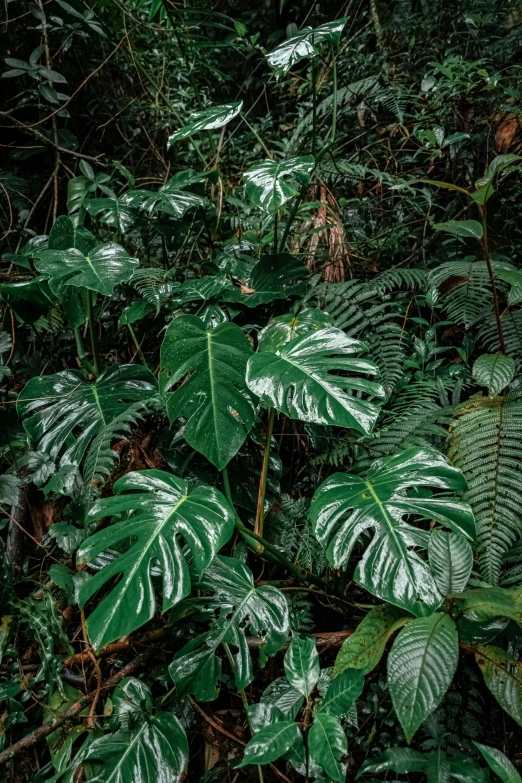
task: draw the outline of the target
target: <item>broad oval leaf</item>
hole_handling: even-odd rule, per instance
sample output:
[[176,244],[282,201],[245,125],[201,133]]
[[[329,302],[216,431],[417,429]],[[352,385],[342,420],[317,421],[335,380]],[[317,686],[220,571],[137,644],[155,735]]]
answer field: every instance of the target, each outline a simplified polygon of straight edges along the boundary
[[465,618],[474,622],[482,622],[501,617],[508,617],[518,623],[522,623],[522,586],[511,590],[493,586],[491,587],[469,590],[457,596],[457,604],[459,612],[462,612]]
[[323,699],[318,709],[319,712],[327,712],[332,715],[340,717],[348,712],[362,692],[364,685],[364,678],[362,672],[354,668],[348,668],[334,678],[329,686]]
[[362,675],[370,673],[380,661],[385,650],[386,644],[394,633],[413,619],[411,616],[404,615],[403,611],[392,605],[383,605],[371,609],[355,630],[344,642],[336,658],[333,671],[335,679],[346,670],[358,669]]
[[522,726],[522,663],[514,659],[512,655],[498,647],[490,645],[478,646],[475,656],[477,663],[482,672],[486,685],[501,706],[518,724]]
[[214,328],[206,328],[201,319],[191,314],[174,319],[167,330],[161,349],[160,360],[162,369],[161,382],[166,391],[181,380],[186,379],[174,392],[167,394],[167,410],[171,423],[180,416],[188,418],[183,434],[190,446],[205,456],[219,469],[223,469],[243,444],[254,420],[253,398],[245,382],[245,376],[248,359],[252,352],[251,346],[243,331],[235,324],[228,322],[221,324]]
[[411,622],[398,634],[388,657],[388,683],[394,707],[409,742],[428,715],[438,707],[454,676],[458,661],[458,634],[453,620],[446,614],[436,613],[430,616],[418,618]]
[[241,286],[226,290],[222,299],[227,302],[232,302],[250,307],[256,307],[261,304],[265,304],[275,300],[305,295],[306,283],[309,273],[304,263],[294,256],[287,253],[280,253],[273,255],[263,256],[260,260],[252,269],[248,277],[244,279]]
[[308,637],[297,634],[295,634],[292,639],[290,646],[285,655],[284,660],[285,673],[288,681],[292,687],[305,697],[309,695],[317,683],[320,673],[320,669],[319,658],[313,637]]
[[305,308],[297,314],[287,314],[275,317],[258,333],[258,348],[260,352],[275,352],[283,345],[307,333],[334,326],[334,320],[329,314],[321,310],[313,308]]
[[246,746],[243,759],[236,769],[252,764],[261,765],[270,763],[282,757],[297,745],[302,744],[302,736],[298,724],[291,721],[283,720],[263,728],[255,734]]
[[169,667],[169,672],[175,684],[179,697],[192,692],[200,701],[211,700],[217,697],[217,683],[221,670],[221,660],[216,655],[217,647],[226,642],[238,649],[234,657],[234,675],[238,691],[243,690],[253,680],[253,667],[246,636],[247,627],[266,640],[262,650],[268,655],[273,655],[284,645],[289,628],[288,604],[283,593],[273,586],[265,585],[256,588],[252,574],[248,567],[235,558],[218,556],[195,585],[198,589],[214,593],[197,605],[203,604],[215,617],[208,632],[191,641],[177,653]]
[[515,362],[511,357],[500,353],[494,354],[483,354],[474,362],[472,373],[474,378],[479,384],[488,388],[488,393],[490,397],[494,397],[501,393],[511,382],[515,374]]
[[433,224],[433,228],[436,230],[451,234],[459,237],[472,238],[479,240],[483,238],[483,227],[478,221],[472,220],[464,220],[462,221],[452,220],[445,223],[437,223]]
[[[341,330],[332,327],[302,335],[280,347],[275,353],[265,352],[254,354],[249,360],[247,370],[247,385],[265,403],[286,414],[289,418],[317,424],[326,424],[355,429],[365,434],[370,432],[379,415],[379,407],[375,404],[349,392],[361,392],[382,398],[385,392],[379,384],[352,374],[356,372],[373,375],[377,373],[377,367],[373,362],[357,358],[354,354],[367,350],[364,344],[345,335]],[[351,376],[334,374],[342,371],[349,372]]]
[[28,382],[18,397],[17,412],[24,420],[24,427],[30,439],[40,451],[45,452],[61,465],[79,465],[92,441],[119,417],[138,403],[145,403],[157,394],[157,381],[149,370],[138,365],[123,365],[106,368],[94,384],[88,383],[80,371],[68,370],[51,375],[35,377]]
[[501,779],[503,783],[521,783],[521,776],[508,758],[499,749],[482,744],[474,741],[474,745],[479,751],[492,771]]
[[188,123],[170,135],[168,139],[167,148],[177,141],[192,136],[200,131],[221,128],[227,124],[241,112],[243,105],[243,101],[224,104],[212,107],[192,114]]
[[342,17],[314,28],[306,27],[280,45],[266,56],[269,63],[274,69],[278,78],[284,75],[296,64],[305,58],[317,56],[318,52],[317,46],[327,41],[334,46],[339,45],[340,38],[348,17]]
[[430,535],[428,550],[428,555],[430,567],[439,592],[444,596],[462,592],[466,586],[473,567],[473,551],[468,541],[461,535],[436,529]]
[[299,194],[299,189],[307,185],[312,171],[315,165],[315,158],[311,156],[302,156],[280,161],[268,159],[250,169],[242,175],[245,182],[245,195],[257,206],[270,213],[276,213],[287,201]]
[[77,554],[77,563],[88,563],[106,550],[131,542],[125,550],[97,572],[80,590],[81,607],[112,578],[120,577],[119,581],[97,605],[87,620],[89,638],[96,649],[135,630],[153,617],[156,605],[155,593],[151,572],[152,566],[158,563],[162,573],[163,596],[162,611],[169,609],[190,592],[191,584],[188,567],[180,545],[180,537],[190,550],[195,570],[200,573],[208,566],[218,551],[230,538],[234,529],[234,514],[223,495],[213,487],[202,485],[190,492],[187,483],[180,478],[160,470],[146,470],[126,474],[113,485],[115,496],[96,501],[88,516],[89,522],[130,511],[127,518],[99,531],[85,540]]
[[[433,519],[470,538],[475,536],[474,518],[469,505],[450,497],[435,497],[428,491],[430,487],[462,491],[467,486],[462,473],[436,450],[413,447],[401,453],[375,461],[364,479],[355,475],[337,473],[325,481],[315,493],[310,510],[314,534],[325,549],[328,559],[335,568],[345,566],[349,561],[354,545],[365,530],[374,529],[374,534],[355,570],[354,578],[371,593],[416,615],[436,610],[442,600],[428,565],[412,547],[426,547],[430,538],[427,532],[405,521],[405,515],[416,515],[426,519]],[[422,494],[416,494],[416,487],[422,488]]]
[[342,762],[348,751],[348,746],[345,732],[338,718],[326,712],[315,712],[314,722],[308,734],[308,745],[311,758],[325,771],[329,779],[344,783],[346,776],[346,768]]
[[386,750],[378,757],[374,759],[367,759],[362,765],[357,774],[356,779],[360,778],[363,774],[378,774],[382,772],[392,771],[398,774],[405,774],[425,771],[427,756],[418,751],[410,748],[393,747]]
[[97,246],[86,255],[78,249],[72,248],[65,250],[39,250],[36,255],[35,267],[49,280],[49,286],[54,293],[58,293],[62,286],[70,286],[83,287],[107,296],[111,296],[116,285],[126,282],[130,279],[139,262],[130,256],[124,248],[113,242],[109,242]]

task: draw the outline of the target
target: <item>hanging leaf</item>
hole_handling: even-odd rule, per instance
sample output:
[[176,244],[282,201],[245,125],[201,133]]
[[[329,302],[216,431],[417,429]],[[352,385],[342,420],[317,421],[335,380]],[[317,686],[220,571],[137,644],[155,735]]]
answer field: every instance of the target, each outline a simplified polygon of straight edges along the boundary
[[354,668],[347,668],[338,675],[334,679],[329,686],[324,697],[319,706],[318,712],[327,712],[331,715],[339,717],[349,712],[356,700],[362,692],[364,685],[364,678],[361,672]]
[[515,767],[503,753],[499,749],[482,744],[474,741],[474,745],[479,751],[490,768],[504,783],[521,783],[521,777]]
[[400,632],[392,646],[388,659],[388,683],[394,707],[409,743],[423,721],[438,707],[454,676],[458,661],[458,634],[453,620],[447,615],[436,613],[428,617],[416,618]]
[[238,769],[251,764],[261,765],[270,763],[282,757],[295,747],[303,743],[301,732],[298,725],[292,721],[283,720],[263,728],[255,734],[246,746],[243,759],[235,768]]
[[289,628],[288,606],[284,594],[274,587],[265,585],[255,588],[252,574],[248,568],[237,559],[218,556],[204,575],[194,586],[198,589],[213,592],[213,596],[204,599],[204,605],[210,613],[218,613],[212,624],[209,632],[194,639],[177,653],[169,667],[169,672],[175,684],[179,697],[192,692],[198,700],[207,701],[217,697],[217,681],[221,671],[221,660],[216,655],[217,648],[225,642],[239,650],[234,656],[235,666],[234,674],[238,690],[243,690],[253,680],[253,669],[245,631],[250,627],[253,633],[265,637],[264,651],[268,655],[273,655],[284,645]]
[[93,384],[86,381],[82,373],[74,370],[66,370],[53,375],[35,377],[28,382],[18,397],[17,407],[18,415],[24,419],[24,427],[30,439],[36,448],[58,461],[59,465],[79,465],[92,441],[112,422],[137,402],[145,403],[157,394],[156,380],[150,371],[137,365],[122,365],[107,368]]
[[472,220],[467,220],[461,221],[453,220],[445,223],[434,223],[432,227],[436,230],[441,231],[460,237],[467,238],[473,238],[479,240],[483,238],[483,227],[478,221]]
[[430,567],[439,592],[443,596],[459,593],[465,589],[473,567],[473,551],[468,541],[461,535],[436,529],[432,533],[429,540],[428,553]]
[[299,33],[286,40],[267,55],[267,60],[276,73],[277,79],[286,74],[295,64],[308,57],[316,57],[319,52],[317,47],[323,43],[327,42],[334,46],[338,46],[342,32],[349,17],[343,17],[319,26],[314,29],[307,27],[303,28]]
[[290,314],[276,316],[258,333],[258,347],[261,352],[274,352],[286,343],[311,332],[334,326],[334,319],[326,312],[313,308],[305,308],[296,315]]
[[137,629],[153,617],[156,606],[155,594],[151,574],[152,567],[157,561],[161,567],[163,591],[162,612],[172,607],[190,592],[191,581],[180,543],[180,537],[191,552],[194,570],[201,575],[219,550],[230,538],[234,529],[234,515],[223,495],[213,487],[201,485],[189,493],[188,484],[178,477],[159,470],[146,470],[126,474],[113,485],[114,496],[96,501],[88,516],[90,522],[129,511],[129,517],[99,531],[85,540],[77,554],[77,563],[88,563],[105,551],[127,543],[127,548],[96,573],[80,590],[81,608],[102,587],[115,577],[121,577],[111,591],[101,599],[87,620],[88,636],[96,650]]
[[243,282],[241,286],[226,290],[223,296],[224,301],[253,307],[289,297],[296,297],[303,296],[306,290],[306,281],[309,276],[306,266],[296,257],[286,253],[280,253],[273,255],[263,256],[260,260],[252,269],[249,275]]
[[504,710],[520,725],[522,725],[522,663],[516,660],[507,652],[495,646],[487,645],[478,647],[475,655],[477,663],[482,672],[486,685]]
[[115,227],[120,233],[124,233],[132,226],[136,219],[136,215],[135,211],[120,199],[110,198],[97,198],[83,201],[84,208],[94,217],[98,216],[99,220],[109,226]]
[[192,114],[189,123],[171,134],[168,139],[167,148],[177,141],[183,139],[190,137],[201,131],[217,129],[226,125],[233,119],[240,114],[243,107],[243,101],[239,101],[215,106]]
[[356,629],[344,642],[337,656],[334,667],[334,677],[336,678],[346,670],[358,669],[363,676],[370,673],[380,661],[385,650],[386,644],[395,632],[413,619],[411,616],[407,616],[399,609],[391,605],[383,605],[370,610]]
[[317,683],[320,673],[319,657],[315,645],[314,637],[306,637],[301,635],[295,634],[288,650],[285,655],[284,662],[285,671],[287,679],[292,687],[305,697],[308,697]]
[[490,397],[494,397],[501,393],[511,382],[515,374],[515,361],[510,357],[500,353],[495,354],[483,354],[474,362],[472,373],[474,378],[479,384],[488,388],[488,393]]
[[284,161],[266,160],[250,169],[242,175],[245,182],[245,195],[257,206],[269,213],[275,214],[287,201],[299,194],[300,189],[308,184],[310,176],[315,165],[315,160],[313,156],[303,156],[288,159]]
[[245,373],[248,359],[251,354],[251,346],[243,331],[235,324],[229,322],[207,329],[200,319],[192,315],[185,315],[175,319],[167,330],[161,349],[162,384],[165,391],[172,389],[173,385],[185,379],[174,393],[167,394],[167,410],[171,423],[181,415],[188,419],[182,434],[191,447],[204,455],[221,471],[241,447],[254,421],[254,402],[245,382]]
[[112,295],[115,285],[129,281],[139,260],[130,257],[125,249],[113,242],[100,244],[86,255],[76,248],[71,248],[67,250],[39,250],[36,257],[35,266],[49,281],[50,288],[55,293],[59,293],[62,286],[66,285],[70,286],[83,287],[107,296]]
[[308,734],[308,745],[311,758],[324,769],[329,779],[344,783],[346,776],[346,767],[342,762],[348,751],[346,735],[342,726],[337,717],[325,712],[316,712],[314,716],[314,722]]
[[[434,497],[429,491],[429,487],[462,491],[467,486],[462,473],[436,450],[413,447],[397,455],[383,458],[373,463],[365,479],[353,475],[337,473],[325,481],[315,493],[311,506],[311,516],[314,533],[325,549],[328,558],[334,567],[342,567],[348,563],[353,548],[363,531],[373,528],[375,532],[355,570],[354,579],[373,594],[414,614],[421,615],[438,608],[441,599],[428,565],[412,547],[428,547],[429,533],[405,521],[404,516],[414,514],[425,519],[433,519],[472,539],[475,534],[473,515],[467,504],[450,497]],[[423,488],[422,496],[414,491],[415,487]]]
[[[370,432],[380,413],[377,405],[349,392],[354,391],[380,397],[384,397],[384,391],[379,384],[352,374],[358,372],[373,375],[378,371],[375,363],[353,356],[367,349],[362,342],[347,337],[340,329],[326,328],[299,337],[285,344],[274,353],[262,352],[253,355],[249,360],[247,370],[247,385],[266,404],[274,407],[292,419],[319,424],[327,424],[354,429],[366,434]],[[349,372],[351,376],[336,374],[342,371]]]

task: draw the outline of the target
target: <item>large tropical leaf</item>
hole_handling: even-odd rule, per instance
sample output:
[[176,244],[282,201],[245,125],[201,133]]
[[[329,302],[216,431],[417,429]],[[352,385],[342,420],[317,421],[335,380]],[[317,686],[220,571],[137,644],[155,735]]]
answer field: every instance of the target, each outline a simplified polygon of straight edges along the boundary
[[270,213],[275,213],[289,200],[298,194],[300,189],[308,184],[309,178],[315,164],[314,156],[302,156],[281,161],[268,159],[246,171],[243,175],[245,183],[245,195],[257,206]]
[[203,599],[203,604],[212,616],[217,613],[209,631],[190,642],[176,654],[168,669],[180,696],[191,692],[200,700],[211,700],[217,697],[217,683],[221,670],[221,659],[215,655],[220,644],[226,643],[236,648],[234,674],[238,690],[243,690],[253,679],[253,669],[246,636],[247,627],[251,628],[252,632],[265,638],[264,651],[270,655],[275,654],[284,643],[289,629],[289,619],[288,606],[283,593],[274,587],[262,585],[256,589],[251,571],[237,559],[218,556],[196,586],[200,589],[214,593],[211,597]]
[[316,492],[311,505],[311,516],[314,533],[326,550],[327,557],[335,568],[348,564],[354,545],[365,530],[374,529],[374,534],[355,570],[354,578],[371,593],[416,615],[432,612],[442,600],[428,565],[412,547],[428,547],[429,532],[406,521],[404,516],[415,515],[423,519],[434,520],[470,538],[475,536],[473,515],[468,505],[452,497],[435,497],[428,489],[433,488],[461,491],[467,486],[462,473],[437,451],[414,447],[401,453],[374,461],[365,478],[348,474],[337,473],[326,480]]
[[482,239],[483,233],[483,229],[482,224],[474,220],[464,220],[460,221],[456,220],[452,220],[445,223],[434,223],[432,228],[463,238],[473,238],[478,240]]
[[360,392],[379,397],[384,396],[384,391],[380,385],[365,378],[354,376],[353,373],[376,374],[378,368],[372,362],[353,356],[367,349],[362,342],[348,337],[341,330],[331,327],[303,335],[281,346],[274,352],[259,352],[249,359],[247,370],[247,385],[265,403],[284,413],[290,418],[318,424],[327,424],[356,429],[364,434],[370,432],[379,414],[379,409],[377,405],[351,392]]
[[304,263],[294,256],[287,253],[279,253],[274,255],[263,256],[243,281],[241,286],[226,290],[223,296],[224,301],[237,303],[252,307],[271,302],[275,300],[304,295],[306,288],[306,279],[310,276]]
[[93,439],[134,404],[151,400],[157,392],[156,380],[150,371],[138,365],[121,365],[107,368],[98,378],[94,384],[88,383],[80,371],[66,370],[53,375],[36,377],[30,380],[19,395],[17,406],[18,413],[24,420],[24,428],[35,447],[49,455],[61,465],[79,465]]
[[200,485],[190,492],[187,483],[178,477],[160,470],[146,470],[126,474],[113,485],[114,496],[96,501],[87,518],[92,521],[129,512],[128,517],[102,529],[84,541],[77,555],[77,563],[88,563],[105,551],[127,545],[125,549],[111,560],[82,586],[79,603],[84,606],[93,595],[115,577],[120,579],[94,608],[87,621],[89,638],[96,649],[135,630],[153,617],[156,606],[155,592],[151,574],[153,565],[160,564],[163,588],[162,611],[169,609],[190,592],[191,582],[187,563],[182,550],[181,538],[190,551],[194,570],[200,575],[231,536],[234,528],[234,514],[222,494],[212,486]]
[[477,662],[482,672],[486,685],[502,707],[518,724],[522,726],[522,663],[514,659],[512,655],[498,647],[490,645],[485,645],[477,647],[476,658]]
[[171,389],[174,384],[185,380],[174,392],[167,395],[167,410],[171,423],[181,415],[188,419],[183,432],[186,441],[195,449],[206,456],[218,469],[222,469],[238,451],[254,421],[253,398],[246,385],[245,375],[248,358],[251,354],[251,345],[242,330],[230,321],[211,329],[206,327],[198,316],[184,315],[174,320],[167,330],[161,349],[162,382],[165,390]]
[[462,592],[466,586],[473,567],[473,551],[468,541],[462,535],[437,529],[432,532],[429,542],[428,554],[430,567],[439,592],[444,596]]
[[383,605],[370,610],[356,629],[344,642],[337,656],[334,667],[334,677],[338,677],[346,670],[359,670],[362,676],[372,671],[379,662],[385,650],[386,644],[394,633],[412,620],[411,616],[405,615],[403,611],[391,605]]
[[204,208],[207,203],[206,197],[184,190],[187,186],[201,181],[201,176],[190,179],[185,176],[176,175],[157,191],[152,193],[146,190],[132,190],[123,195],[119,200],[124,208],[137,208],[151,215],[159,211],[180,219],[190,210]]
[[194,113],[187,124],[179,129],[169,136],[168,141],[168,147],[179,140],[190,137],[199,132],[205,130],[211,130],[223,127],[233,119],[241,112],[243,105],[243,101],[239,101],[216,106]]
[[290,313],[273,318],[258,334],[258,342],[259,350],[263,352],[275,352],[283,345],[303,335],[329,327],[334,326],[334,320],[329,314],[321,310],[313,308],[305,308],[297,314]]
[[134,209],[127,204],[121,199],[107,197],[84,200],[83,205],[90,215],[97,217],[101,222],[114,227],[121,233],[125,233],[130,226],[132,226],[136,219],[136,213]]
[[320,673],[320,669],[319,658],[313,637],[307,637],[296,634],[294,635],[290,646],[285,655],[284,664],[286,676],[288,681],[295,690],[305,697],[308,697],[317,683]]
[[107,296],[112,295],[115,286],[129,280],[139,262],[130,256],[124,248],[113,242],[108,242],[97,246],[86,255],[80,250],[73,247],[66,250],[39,250],[36,255],[35,267],[49,280],[50,289],[57,295],[63,286],[70,286],[83,287]]
[[142,681],[125,677],[114,692],[111,699],[120,722],[118,729],[113,733],[106,734],[86,745],[75,759],[73,767],[90,762],[102,762],[102,767],[92,776],[88,775],[90,783],[139,783],[149,781],[156,783],[177,783],[185,777],[188,764],[188,742],[182,725],[172,712],[153,712],[150,689]]
[[314,57],[319,53],[317,47],[326,41],[337,47],[348,17],[343,17],[319,26],[314,29],[306,26],[295,35],[286,40],[267,55],[267,60],[274,69],[278,78],[286,74],[295,64],[308,57]]
[[388,683],[394,707],[409,742],[427,716],[438,707],[454,676],[458,661],[458,636],[455,624],[449,616],[441,613],[436,613],[430,616],[418,618],[410,623],[398,634],[388,657]]
[[[87,257],[96,243],[96,238],[82,226],[75,226],[70,218],[66,216],[60,216],[56,220],[50,233],[47,246],[49,250],[67,251],[71,248],[75,248]],[[87,317],[86,308],[86,291],[70,285],[65,280],[63,285],[53,285],[53,290],[57,297],[71,326],[76,327],[84,323]]]

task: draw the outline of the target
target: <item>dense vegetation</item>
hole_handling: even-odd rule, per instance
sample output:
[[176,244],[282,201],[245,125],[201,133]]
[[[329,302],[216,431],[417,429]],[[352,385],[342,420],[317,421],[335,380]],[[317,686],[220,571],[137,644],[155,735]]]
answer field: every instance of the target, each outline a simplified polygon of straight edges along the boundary
[[519,119],[522,115],[522,4],[514,0],[323,0],[69,0],[6,0],[2,28],[0,208],[0,779],[17,783],[174,783],[188,779],[212,783],[382,780],[384,775],[438,783],[521,783],[522,731],[522,239]]

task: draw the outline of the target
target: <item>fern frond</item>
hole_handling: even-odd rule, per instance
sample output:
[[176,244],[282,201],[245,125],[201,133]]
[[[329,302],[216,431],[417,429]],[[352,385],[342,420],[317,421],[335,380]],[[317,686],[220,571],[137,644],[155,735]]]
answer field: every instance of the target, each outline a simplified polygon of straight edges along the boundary
[[160,308],[170,297],[174,293],[181,289],[181,284],[174,282],[175,270],[167,270],[160,268],[147,268],[137,269],[134,273],[130,282],[139,294],[147,301],[155,306],[158,313]]
[[485,261],[476,261],[473,256],[462,260],[446,262],[430,273],[430,281],[431,285],[438,288],[442,287],[442,295],[440,301],[449,319],[464,326],[466,330],[487,314],[492,312],[492,295],[488,270]]
[[[502,328],[507,354],[513,358],[518,370],[522,365],[522,310],[517,308],[508,308],[501,316]],[[500,343],[495,315],[491,310],[482,320],[479,326],[478,333],[478,341],[487,353],[494,353],[500,350]]]
[[455,414],[450,437],[450,458],[463,472],[468,484],[465,498],[470,504],[475,515],[478,542],[480,547],[479,564],[483,579],[491,584],[497,584],[501,575],[504,556],[522,532],[522,522],[520,511],[522,504],[522,398],[519,393],[512,393],[502,397],[491,398],[476,394],[459,407]]
[[380,323],[369,335],[364,335],[365,343],[369,349],[371,358],[376,364],[380,370],[379,380],[386,392],[387,398],[390,397],[402,375],[405,356],[405,336],[402,329],[398,324],[391,322]]

